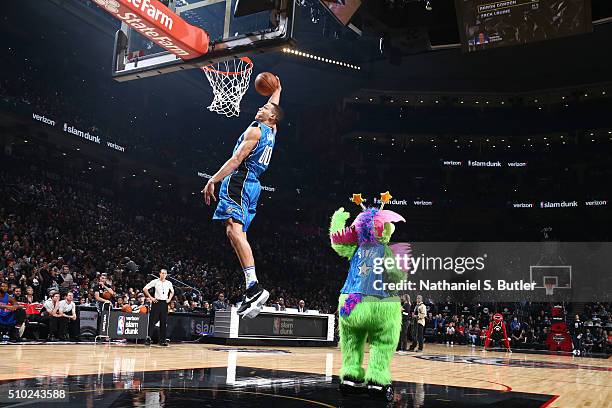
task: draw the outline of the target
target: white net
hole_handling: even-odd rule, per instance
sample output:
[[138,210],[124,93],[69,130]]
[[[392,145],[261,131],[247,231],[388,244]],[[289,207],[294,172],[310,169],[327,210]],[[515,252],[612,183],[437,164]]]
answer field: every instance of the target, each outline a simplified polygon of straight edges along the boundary
[[554,293],[555,284],[553,283],[545,283],[544,285],[546,293],[546,295],[553,295]]
[[212,87],[214,96],[212,103],[208,107],[209,110],[228,117],[239,116],[241,100],[249,86],[253,65],[252,61],[249,58],[243,57],[242,58],[219,62],[206,67],[202,68],[206,75]]

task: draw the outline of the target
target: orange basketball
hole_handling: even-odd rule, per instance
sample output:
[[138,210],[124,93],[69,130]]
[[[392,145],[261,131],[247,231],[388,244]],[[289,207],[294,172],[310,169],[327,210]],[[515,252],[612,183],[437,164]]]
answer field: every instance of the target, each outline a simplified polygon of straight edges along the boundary
[[101,297],[106,300],[110,300],[112,296],[110,292],[105,292],[103,293],[102,293]]
[[122,310],[122,312],[132,312],[132,309],[130,305],[123,305]]
[[275,75],[269,72],[262,72],[256,77],[255,82],[255,88],[257,92],[263,96],[269,96],[279,87],[279,82]]
[[140,307],[139,312],[140,314],[144,314],[148,313],[148,308],[144,305]]

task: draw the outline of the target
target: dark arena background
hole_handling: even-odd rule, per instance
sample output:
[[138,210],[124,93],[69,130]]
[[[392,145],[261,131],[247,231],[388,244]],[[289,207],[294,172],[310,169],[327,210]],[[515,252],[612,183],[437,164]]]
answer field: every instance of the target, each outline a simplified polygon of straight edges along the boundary
[[[0,406],[77,407],[323,406],[328,407],[612,407],[612,3],[605,0],[23,0],[4,3],[0,22]],[[272,96],[260,94],[262,72],[267,72]]]

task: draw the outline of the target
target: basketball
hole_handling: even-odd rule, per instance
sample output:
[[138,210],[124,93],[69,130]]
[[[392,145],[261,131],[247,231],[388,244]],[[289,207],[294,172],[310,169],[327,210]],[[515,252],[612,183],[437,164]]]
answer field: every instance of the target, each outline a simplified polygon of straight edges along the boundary
[[140,306],[139,311],[140,314],[146,314],[148,313],[148,309],[147,307],[143,305],[144,306]]
[[129,305],[124,305],[122,308],[122,312],[132,312],[132,307]]
[[110,300],[112,297],[112,296],[110,292],[104,292],[101,296],[102,298],[106,300]]
[[257,92],[263,96],[270,96],[278,87],[279,83],[277,77],[273,74],[269,72],[262,72],[256,77],[255,82],[255,88]]

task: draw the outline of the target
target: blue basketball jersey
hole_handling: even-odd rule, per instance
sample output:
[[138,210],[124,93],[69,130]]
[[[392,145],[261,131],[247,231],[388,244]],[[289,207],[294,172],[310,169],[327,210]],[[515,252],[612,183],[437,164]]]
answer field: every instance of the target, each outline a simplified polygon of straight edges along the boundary
[[[270,127],[258,121],[253,121],[249,127],[259,127],[261,134],[261,138],[253,150],[241,165],[247,168],[249,175],[247,176],[257,178],[267,169],[270,162],[275,142],[275,138],[276,132]],[[233,149],[234,154],[244,139],[246,132],[246,130],[238,139],[235,148]]]

